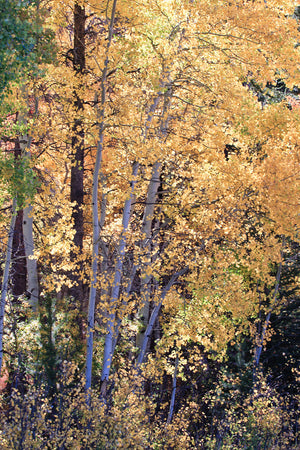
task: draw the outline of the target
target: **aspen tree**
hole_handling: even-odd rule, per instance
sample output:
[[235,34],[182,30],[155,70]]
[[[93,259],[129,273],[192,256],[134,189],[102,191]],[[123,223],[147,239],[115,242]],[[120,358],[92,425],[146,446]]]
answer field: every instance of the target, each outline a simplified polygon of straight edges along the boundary
[[[70,48],[74,49],[74,1],[51,2],[50,16],[60,47],[59,64],[48,67],[46,79],[40,83],[41,105],[34,136],[40,158],[36,168],[46,181],[36,197],[36,247],[44,291],[59,296],[59,305],[71,315],[72,309],[63,298],[65,285],[77,295],[74,280],[85,276],[84,270],[77,274],[78,267],[89,267],[90,286],[86,364],[86,392],[79,396],[80,386],[75,382],[77,366],[62,356],[58,369],[63,373],[64,384],[60,385],[61,407],[57,417],[44,399],[41,407],[29,410],[42,421],[41,432],[36,425],[25,445],[47,445],[46,438],[53,435],[53,445],[74,447],[185,448],[228,446],[278,446],[277,433],[269,438],[269,421],[275,428],[286,427],[287,416],[281,413],[276,395],[269,399],[270,385],[256,397],[243,395],[245,373],[239,370],[234,384],[227,373],[231,368],[224,362],[246,334],[252,346],[255,367],[263,362],[263,350],[270,336],[271,314],[276,314],[284,301],[281,286],[288,259],[288,243],[299,249],[299,115],[281,103],[265,104],[256,97],[281,76],[290,89],[299,84],[297,26],[292,18],[293,4],[288,1],[229,2],[160,0],[95,2],[78,2],[82,22],[86,30],[84,56],[84,74],[76,74]],[[82,203],[84,227],[81,231],[74,213],[79,206],[69,201],[74,179],[76,150],[85,149],[83,178],[78,181],[79,191],[85,186],[86,198],[91,194],[92,209]],[[21,413],[15,408],[8,422],[22,424],[11,437],[25,437]],[[102,381],[100,400],[92,391],[92,372]],[[62,340],[69,347],[73,330],[69,325]],[[257,430],[262,431],[263,441],[257,440]],[[84,105],[76,104],[75,91]],[[93,166],[93,181],[89,169]]]
[[34,255],[34,251],[35,247],[34,243],[33,220],[33,206],[30,204],[23,209],[23,230],[25,253],[26,257],[27,273],[27,290],[30,296],[30,303],[34,312],[36,312],[38,308],[39,291],[38,272],[37,265],[37,261]]
[[[49,31],[45,31],[42,26],[42,19],[39,14],[39,6],[34,3],[30,5],[11,1],[4,5],[1,1],[1,39],[0,57],[1,61],[0,78],[0,93],[3,104],[1,106],[4,112],[12,90],[13,83],[17,81],[24,87],[28,73],[35,74],[39,63],[46,61],[50,55],[46,54],[52,35]],[[26,197],[32,197],[34,190],[32,173],[25,155],[28,136],[23,134],[25,125],[22,113],[17,128],[19,134],[15,142],[15,159],[13,167],[9,174],[4,172],[8,190],[14,193],[12,204],[12,213],[9,227],[5,263],[1,291],[0,320],[0,371],[2,366],[3,352],[3,332],[5,305],[8,290],[11,264],[13,256],[19,258],[19,249],[22,248],[21,261],[21,269],[15,265],[14,271],[22,272],[23,277],[22,282],[12,286],[12,293],[20,296],[26,289],[26,251],[24,247],[23,230],[23,208]],[[10,98],[11,102],[8,111],[16,107],[14,98]],[[12,273],[12,282],[16,281],[17,273]],[[37,289],[37,274],[35,269],[35,280],[34,285]],[[33,310],[36,308],[36,300],[32,301]],[[15,232],[17,222],[19,237]]]
[[[34,255],[34,250],[35,246],[34,243],[33,220],[33,212],[32,199],[28,197],[25,201],[24,207],[22,210],[22,230],[26,263],[26,271],[27,277],[26,284],[27,292],[29,296],[29,301],[32,307],[33,312],[36,313],[38,309],[39,293],[39,286],[37,265],[37,261]],[[22,158],[30,164],[30,160],[31,156],[30,151],[32,140],[29,134],[23,134],[19,139]],[[22,93],[29,110],[28,94],[24,86],[22,88]],[[24,114],[20,116],[20,121],[26,128],[27,124],[26,115]],[[38,114],[38,100],[35,98],[35,109],[34,114]],[[35,180],[31,180],[32,186]]]
[[94,323],[95,307],[97,283],[99,242],[99,235],[98,198],[98,190],[99,174],[101,166],[105,121],[106,92],[106,88],[110,51],[110,47],[112,43],[113,29],[115,18],[117,0],[113,0],[108,35],[104,65],[101,82],[101,105],[99,115],[99,133],[93,179],[92,205],[93,215],[93,246],[92,259],[91,282],[89,297],[88,316],[87,343],[86,370],[86,390],[91,389],[92,375],[93,347]]
[[[65,282],[71,286],[74,268],[90,258],[89,244],[93,230],[91,285],[88,326],[87,389],[91,387],[92,348],[93,334],[102,333],[105,340],[102,381],[108,381],[117,335],[128,318],[134,313],[143,317],[144,330],[136,332],[134,340],[142,351],[145,342],[144,331],[151,322],[151,301],[156,322],[169,297],[165,295],[159,308],[161,296],[173,275],[189,264],[186,289],[207,283],[207,292],[214,298],[211,273],[214,269],[216,278],[231,270],[229,259],[234,265],[232,246],[242,253],[244,241],[239,235],[243,226],[251,228],[255,221],[244,221],[244,215],[257,212],[266,201],[261,180],[266,182],[272,171],[260,157],[250,153],[258,142],[271,156],[278,143],[270,130],[284,126],[278,119],[281,110],[261,110],[248,86],[252,77],[262,84],[276,76],[276,66],[293,79],[291,59],[296,55],[296,50],[290,49],[286,39],[282,44],[288,56],[283,57],[276,42],[282,36],[297,36],[286,13],[287,3],[274,2],[268,10],[260,1],[250,6],[247,2],[217,4],[213,2],[154,2],[149,0],[137,7],[135,2],[117,2],[115,19],[108,24],[104,13],[97,11],[93,2],[84,6],[78,2],[81,36],[77,43],[73,40],[74,4],[66,2],[64,9],[53,4],[52,15],[61,44],[60,62],[68,63],[50,67],[43,87],[45,93],[39,131],[41,149],[46,155],[41,165],[51,184],[44,192],[41,203],[49,210],[36,212],[43,226],[37,252],[44,267],[43,281],[48,290],[59,290]],[[92,183],[89,172],[76,169],[70,161],[78,148],[86,150],[85,168],[96,160],[93,184],[93,220],[90,211],[65,201],[65,192],[78,186],[82,194],[82,182],[89,193]],[[84,214],[85,227],[72,235],[70,215],[77,221],[74,214],[76,208]],[[66,49],[70,48],[68,37],[73,47],[81,46],[80,71],[76,74],[75,62]],[[237,308],[232,296],[227,292],[219,303],[224,308]],[[234,144],[239,148],[240,155],[224,157],[224,146]],[[100,332],[95,327],[95,306],[98,301],[97,291],[100,295],[98,320]],[[235,277],[236,293],[244,291],[242,278]],[[180,317],[180,304],[176,304],[180,295],[174,296],[174,309]],[[101,195],[107,205],[103,201],[99,228],[98,205]],[[251,310],[250,294],[244,297],[244,306]],[[198,300],[193,300],[187,304],[192,314]],[[73,101],[76,89],[82,106]],[[89,42],[83,28],[93,31]],[[271,221],[276,208],[269,203]],[[75,171],[80,178],[78,183],[73,182]],[[94,148],[95,140],[98,146],[97,159]],[[220,259],[219,267],[215,262],[216,254]],[[80,293],[73,285],[74,296]],[[267,19],[272,33],[264,24]]]

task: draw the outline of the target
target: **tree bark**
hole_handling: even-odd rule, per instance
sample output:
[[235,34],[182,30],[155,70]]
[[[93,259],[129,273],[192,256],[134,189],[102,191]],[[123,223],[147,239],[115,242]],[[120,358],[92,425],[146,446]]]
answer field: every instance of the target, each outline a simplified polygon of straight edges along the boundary
[[188,270],[188,266],[179,271],[172,275],[172,276],[168,283],[163,290],[161,295],[160,302],[156,305],[151,314],[151,316],[145,333],[144,338],[140,352],[136,362],[136,367],[139,368],[144,361],[148,344],[152,334],[153,328],[159,313],[164,300],[167,294],[179,277],[186,273]]
[[26,257],[27,271],[27,291],[29,296],[30,296],[29,300],[33,311],[37,312],[38,308],[39,294],[39,287],[37,265],[37,260],[33,258],[34,250],[33,225],[32,209],[32,205],[29,205],[23,209],[23,229],[24,245]]
[[8,288],[9,276],[11,262],[13,241],[14,231],[16,219],[16,214],[17,202],[16,197],[13,201],[12,214],[8,234],[8,238],[6,254],[6,258],[1,289],[0,317],[0,374],[1,372],[3,357],[3,339],[4,321],[5,307],[6,297],[8,292]]
[[[105,126],[105,113],[106,91],[106,85],[109,60],[109,52],[112,40],[117,0],[113,1],[106,51],[106,57],[105,59],[101,82],[101,109],[99,113],[99,137],[95,164],[93,178],[92,203],[93,223],[93,239],[92,262],[92,270],[90,291],[89,295],[88,316],[87,345],[86,368],[86,380],[85,387],[88,392],[91,388],[92,376],[93,344],[93,340],[95,316],[95,309],[97,282],[98,263],[99,253],[99,235],[100,229],[99,224],[98,191],[99,175],[101,166],[103,146],[103,138]],[[90,398],[88,394],[88,403]]]
[[[26,285],[27,275],[26,258],[24,245],[23,228],[23,209],[18,209],[16,216],[15,225],[12,248],[12,264],[11,273],[12,289],[11,289],[13,297],[17,298],[22,295],[26,292]],[[15,146],[14,155],[16,165],[21,164],[22,151],[19,138],[17,138],[15,142]]]
[[21,209],[17,211],[16,216],[14,232],[12,248],[12,256],[11,279],[11,292],[14,299],[16,299],[22,295],[26,292],[27,282],[26,284],[27,276],[26,257],[25,252],[23,230],[23,210]]
[[127,238],[127,234],[131,213],[132,202],[134,197],[135,180],[138,173],[139,165],[136,161],[133,165],[133,170],[132,177],[130,198],[125,203],[123,215],[122,231],[118,251],[115,273],[110,302],[110,309],[108,317],[107,332],[105,339],[102,373],[101,378],[102,383],[106,386],[109,377],[113,352],[113,342],[116,324],[115,321],[115,317],[116,305],[119,297],[125,252]]
[[148,273],[148,269],[151,263],[152,258],[151,253],[151,243],[152,225],[156,203],[158,189],[160,185],[160,176],[162,164],[158,161],[154,163],[152,171],[152,176],[149,184],[143,220],[142,229],[141,231],[143,236],[142,251],[146,253],[147,261],[142,271],[141,280],[141,291],[144,297],[142,306],[139,311],[139,321],[141,322],[142,326],[136,337],[136,345],[140,350],[143,341],[146,328],[148,324],[150,308],[150,281],[152,277]]
[[[84,219],[83,215],[84,191],[84,126],[82,118],[84,110],[84,104],[80,92],[74,91],[74,103],[76,114],[73,126],[72,149],[70,199],[75,203],[72,214],[75,229],[74,242],[76,250],[71,256],[73,262],[78,261],[78,255],[82,255],[84,232]],[[76,2],[74,6],[74,35],[73,58],[73,67],[76,75],[79,77],[83,75],[85,70],[85,8]],[[83,335],[83,327],[82,323],[84,308],[84,286],[80,276],[83,269],[82,262],[77,263],[78,267],[70,275],[73,282],[73,286],[70,290],[70,294],[75,300],[75,305],[81,313],[79,320],[80,331]],[[79,85],[79,90],[83,86]]]
[[[27,202],[27,206],[23,210],[23,218],[22,229],[27,272],[27,292],[32,309],[34,313],[37,313],[39,300],[39,284],[38,277],[37,260],[33,258],[34,252],[34,245],[33,222],[32,211],[33,209],[31,204]],[[31,155],[30,154],[31,138],[27,133],[21,137],[20,142],[21,155],[24,158],[30,159]],[[35,96],[35,109],[34,114],[38,114],[38,98]],[[25,125],[27,123],[26,116],[20,119]],[[23,93],[28,97],[25,86],[23,86]]]

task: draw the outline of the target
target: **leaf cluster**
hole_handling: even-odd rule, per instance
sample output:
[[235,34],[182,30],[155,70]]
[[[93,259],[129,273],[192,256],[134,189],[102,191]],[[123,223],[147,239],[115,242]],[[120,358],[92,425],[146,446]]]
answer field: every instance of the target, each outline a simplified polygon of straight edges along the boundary
[[30,161],[26,156],[16,159],[11,155],[4,158],[0,158],[0,198],[2,203],[7,199],[7,195],[10,198],[17,198],[17,204],[18,208],[24,207],[27,200],[32,199],[36,192],[39,183]]
[[2,98],[4,91],[12,81],[20,81],[27,74],[36,75],[40,70],[39,65],[43,62],[50,62],[54,59],[53,33],[51,30],[43,28],[43,16],[46,12],[38,9],[38,2],[25,0],[20,1],[14,0],[0,0],[0,93]]

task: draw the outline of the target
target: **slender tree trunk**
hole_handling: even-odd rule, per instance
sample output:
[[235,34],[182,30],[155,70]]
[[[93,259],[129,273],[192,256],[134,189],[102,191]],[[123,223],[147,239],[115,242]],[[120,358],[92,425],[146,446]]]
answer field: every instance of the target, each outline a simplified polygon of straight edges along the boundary
[[3,336],[4,324],[5,304],[8,291],[9,274],[11,262],[14,232],[16,219],[16,214],[17,202],[16,197],[13,201],[12,214],[8,234],[8,238],[6,254],[6,258],[1,289],[0,317],[0,374],[1,372],[3,357]]
[[162,164],[158,161],[153,164],[151,182],[150,180],[147,196],[141,233],[143,237],[142,252],[146,254],[146,264],[142,271],[141,280],[141,292],[143,296],[143,305],[139,311],[139,319],[142,324],[141,330],[138,333],[136,339],[136,345],[140,350],[143,341],[146,328],[149,320],[150,304],[150,285],[151,277],[148,270],[152,262],[151,247],[152,226],[157,196],[158,189],[160,185],[160,176]]
[[[33,258],[34,252],[33,216],[32,215],[33,209],[31,204],[27,202],[27,206],[23,210],[23,219],[22,228],[24,244],[24,249],[26,258],[27,278],[27,291],[32,309],[34,313],[37,313],[39,300],[39,284],[38,277],[37,260]],[[21,136],[20,140],[21,156],[30,160],[31,157],[30,153],[31,139],[28,134]],[[35,96],[35,109],[34,114],[38,115],[38,98]],[[19,119],[25,124],[27,123],[26,116]],[[23,86],[23,94],[28,97],[25,86]]]
[[134,198],[135,179],[138,173],[139,165],[136,161],[133,166],[133,168],[130,197],[125,203],[123,215],[122,230],[118,251],[115,273],[109,308],[110,308],[108,317],[107,332],[105,341],[102,372],[101,379],[103,388],[102,389],[103,396],[105,394],[106,386],[109,376],[113,354],[112,352],[113,348],[113,342],[116,324],[115,321],[115,315],[116,307],[119,296],[123,267],[127,238],[127,233],[131,214],[132,202]]
[[[84,133],[82,116],[84,112],[84,106],[81,94],[76,91],[74,94],[75,99],[74,103],[76,115],[73,127],[72,146],[71,188],[71,201],[76,203],[73,212],[74,225],[75,231],[74,242],[79,252],[82,252],[84,231],[83,228],[83,213],[82,209],[84,198],[84,148]],[[80,77],[84,74],[85,66],[85,8],[77,3],[74,4],[74,37],[73,60],[73,65],[75,73]],[[80,84],[79,89],[82,87]]]
[[[26,285],[27,275],[26,260],[24,244],[23,229],[23,210],[19,209],[16,214],[15,225],[12,248],[12,265],[11,269],[12,291],[13,298],[17,298],[22,295],[26,292]],[[18,137],[15,142],[15,148],[14,152],[15,162],[16,165],[21,164],[22,150],[20,144],[20,140]]]
[[[125,203],[124,207],[123,216],[122,231],[119,245],[113,285],[110,304],[110,310],[108,313],[108,320],[107,333],[105,339],[102,373],[101,378],[102,383],[101,390],[103,397],[105,397],[111,366],[114,351],[121,321],[120,319],[116,321],[116,304],[118,299],[122,275],[124,255],[125,255],[126,243],[126,234],[130,218],[131,207],[134,196],[135,177],[138,174],[139,164],[134,162],[133,171],[133,179],[131,183],[132,189],[130,197]],[[144,141],[147,137],[148,131],[153,118],[153,115],[160,101],[160,93],[155,99],[149,110],[143,135]],[[149,217],[153,215],[152,207],[151,209],[149,209],[144,221],[146,229],[151,228],[152,219]],[[133,272],[136,272],[136,266],[133,267]],[[131,277],[130,287],[134,277]],[[159,169],[158,165],[155,169]]]
[[24,245],[26,257],[27,271],[27,291],[30,296],[29,300],[32,307],[32,309],[35,313],[38,311],[39,293],[38,271],[37,268],[37,260],[33,258],[34,252],[33,225],[32,209],[32,205],[29,205],[23,209],[23,227]]
[[92,199],[93,221],[93,236],[92,269],[91,285],[89,294],[88,317],[87,344],[86,369],[86,390],[91,389],[92,373],[93,345],[93,340],[95,316],[95,307],[97,283],[99,247],[99,232],[98,207],[98,189],[99,173],[101,165],[103,145],[103,129],[98,142],[98,144],[96,160],[94,170]]
[[117,0],[113,1],[106,51],[106,57],[103,70],[101,84],[101,109],[99,113],[99,137],[95,164],[93,178],[92,203],[93,223],[93,240],[92,263],[92,270],[90,291],[89,295],[88,316],[87,348],[86,365],[86,382],[85,386],[87,391],[91,388],[92,374],[93,346],[93,340],[95,316],[95,309],[97,282],[98,263],[99,251],[99,235],[100,229],[99,225],[98,196],[98,190],[99,176],[101,165],[103,146],[103,142],[105,114],[106,90],[107,76],[109,60],[109,52],[112,40]]
[[[134,195],[134,180],[138,172],[139,166],[136,162],[133,168],[132,190],[130,199],[125,202],[123,216],[122,232],[120,240],[111,297],[110,306],[110,310],[108,314],[108,323],[104,349],[103,364],[101,379],[102,383],[101,390],[103,397],[105,397],[111,366],[114,351],[121,321],[116,319],[116,308],[120,289],[125,251],[126,247],[126,235],[129,222],[132,202]],[[160,178],[161,163],[156,162],[153,168],[151,181],[149,187],[142,228],[142,234],[151,237],[151,229],[155,205],[156,194],[160,183],[159,176]],[[147,139],[148,131],[152,121],[154,113],[156,110],[163,94],[166,100],[166,95],[160,92],[154,100],[151,106],[146,120],[144,132],[142,136],[144,141]],[[144,321],[147,325],[149,314],[149,295],[146,294],[144,301],[145,316]],[[144,270],[143,283],[147,290],[150,279],[146,273],[146,267]],[[146,246],[149,239],[146,238],[143,245]],[[135,265],[132,272],[136,271]]]
[[[140,351],[143,342],[146,328],[148,324],[150,309],[150,285],[152,276],[149,273],[149,267],[152,263],[151,246],[152,225],[156,203],[158,189],[160,185],[160,179],[162,164],[160,161],[156,161],[153,166],[151,179],[148,190],[142,228],[142,235],[145,237],[142,246],[143,251],[146,253],[145,264],[142,269],[141,280],[141,292],[143,296],[143,305],[139,311],[139,318],[142,323],[142,326],[136,337],[136,344]],[[167,90],[164,94],[164,102],[161,117],[161,121],[159,129],[160,141],[166,140],[169,120],[168,111],[172,94],[172,86],[170,80]]]
[[168,425],[171,421],[173,416],[175,403],[175,399],[177,386],[177,374],[179,361],[178,354],[176,356],[174,372],[173,377],[172,387],[172,391],[170,405],[167,421],[167,423]]
[[186,273],[188,270],[188,266],[187,268],[182,269],[174,274],[172,276],[168,283],[163,290],[161,295],[160,302],[156,305],[151,314],[149,322],[145,333],[144,338],[140,352],[136,362],[136,367],[139,368],[144,361],[149,341],[151,337],[154,325],[157,319],[162,305],[165,298],[167,294],[179,277]]

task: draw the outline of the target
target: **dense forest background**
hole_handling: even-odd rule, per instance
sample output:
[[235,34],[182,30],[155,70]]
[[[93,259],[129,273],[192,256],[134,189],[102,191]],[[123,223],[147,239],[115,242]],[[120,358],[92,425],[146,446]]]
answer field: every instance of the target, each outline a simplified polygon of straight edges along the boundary
[[292,1],[143,0],[47,0],[0,0],[0,255],[1,263],[0,350],[0,449],[299,449],[300,257],[299,223],[300,103],[299,38],[300,7]]

